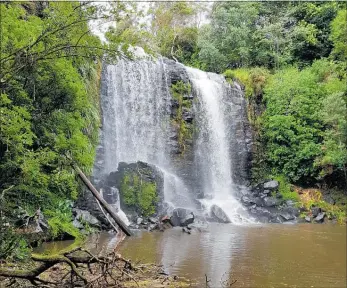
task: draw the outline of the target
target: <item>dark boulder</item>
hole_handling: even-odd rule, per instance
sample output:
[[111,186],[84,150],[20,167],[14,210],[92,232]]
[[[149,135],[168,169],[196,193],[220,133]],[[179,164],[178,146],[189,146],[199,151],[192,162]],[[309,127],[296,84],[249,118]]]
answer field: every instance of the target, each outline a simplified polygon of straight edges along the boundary
[[281,211],[280,216],[286,221],[294,220],[295,218],[295,216],[294,215],[287,212],[282,212]]
[[83,226],[77,219],[74,219],[72,223],[73,226],[78,229],[83,229],[84,228],[84,224]]
[[229,218],[223,210],[218,206],[214,204],[214,205],[211,206],[211,216],[214,221],[221,223],[231,223],[230,219]]
[[298,208],[294,207],[284,207],[282,210],[283,212],[288,213],[296,217],[298,217],[300,213],[300,210]]
[[173,226],[183,226],[188,225],[192,218],[194,222],[194,217],[191,210],[184,208],[176,208],[172,211],[172,215],[170,218],[170,222],[172,225]]
[[323,194],[323,200],[328,203],[334,205],[335,205],[336,202],[333,197],[329,194]]
[[279,185],[278,181],[274,180],[270,181],[269,181],[263,184],[263,186],[265,190],[269,190],[273,191],[278,189]]
[[273,197],[266,197],[263,199],[264,201],[265,206],[269,207],[273,207],[278,205],[279,203],[277,199]]
[[246,206],[250,206],[254,204],[256,204],[255,199],[253,197],[247,196],[242,196],[241,199],[242,203]]
[[143,219],[144,218],[138,217],[136,221],[136,224],[139,225],[143,223]]
[[280,215],[275,214],[271,214],[269,218],[269,222],[272,223],[281,223],[283,222],[280,216]]
[[194,217],[195,217],[192,211],[191,213],[186,216],[181,223],[181,226],[187,226],[193,223],[194,221]]
[[306,222],[311,222],[311,217],[310,216],[306,216],[305,219]]
[[149,217],[148,220],[151,224],[157,224],[159,222],[157,218],[153,217]]
[[318,207],[314,207],[312,208],[311,209],[312,217],[314,217],[314,218],[318,216],[318,214],[322,212],[321,210],[322,209]]
[[152,231],[158,229],[159,227],[157,223],[155,224],[149,224],[147,229],[148,231]]
[[192,111],[188,110],[185,108],[184,107],[182,114],[182,118],[184,121],[188,123],[192,123],[194,119],[194,113]]
[[322,212],[318,214],[317,217],[316,216],[314,220],[318,223],[320,223],[324,222],[324,217],[325,219],[326,213],[324,212]]
[[189,230],[192,230],[187,228],[189,227],[183,227],[182,230],[182,232],[189,234],[191,234],[191,231]]
[[79,209],[78,208],[74,208],[72,211],[74,216],[75,216],[75,220],[76,220],[81,223],[86,223],[93,227],[97,227],[100,228],[101,226],[101,224],[99,220],[95,217],[88,211]]

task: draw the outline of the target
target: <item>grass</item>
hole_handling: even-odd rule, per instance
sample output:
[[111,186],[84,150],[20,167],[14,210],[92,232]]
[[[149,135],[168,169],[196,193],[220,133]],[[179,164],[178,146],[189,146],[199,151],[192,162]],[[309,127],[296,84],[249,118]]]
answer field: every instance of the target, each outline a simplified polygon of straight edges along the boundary
[[310,215],[310,211],[312,207],[318,207],[322,209],[326,214],[329,220],[334,219],[340,224],[345,224],[346,218],[346,214],[345,207],[338,203],[334,205],[327,202],[322,199],[322,192],[317,189],[304,189],[301,194],[300,201],[301,207],[305,208],[308,212],[303,212],[301,216],[304,217]]

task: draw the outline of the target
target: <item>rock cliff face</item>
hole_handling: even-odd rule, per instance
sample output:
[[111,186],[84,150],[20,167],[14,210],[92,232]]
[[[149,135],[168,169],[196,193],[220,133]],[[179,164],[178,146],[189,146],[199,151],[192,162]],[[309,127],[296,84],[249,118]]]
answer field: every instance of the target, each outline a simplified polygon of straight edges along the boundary
[[[236,85],[232,86],[226,82],[223,76],[188,68],[181,64],[165,58],[154,60],[121,60],[115,65],[104,65],[101,89],[102,125],[92,181],[103,193],[105,200],[116,207],[120,205],[129,215],[135,210],[133,205],[129,205],[129,199],[125,200],[122,185],[125,171],[135,171],[135,165],[151,170],[151,176],[146,178],[150,184],[155,184],[158,198],[155,213],[164,207],[184,207],[194,210],[207,209],[195,199],[205,198],[210,200],[221,196],[221,191],[237,199],[238,187],[249,183],[249,170],[251,151],[251,135],[247,119],[246,104],[241,88]],[[87,190],[78,203],[81,208],[91,211],[94,215],[102,217],[95,202]]]

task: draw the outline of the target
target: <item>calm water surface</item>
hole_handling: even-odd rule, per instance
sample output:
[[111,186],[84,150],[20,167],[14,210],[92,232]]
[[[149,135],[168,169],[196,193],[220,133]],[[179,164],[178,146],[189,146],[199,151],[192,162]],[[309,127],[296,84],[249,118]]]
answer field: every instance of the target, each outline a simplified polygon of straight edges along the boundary
[[346,227],[335,225],[322,225],[304,224],[290,225],[236,226],[229,224],[210,224],[207,228],[201,231],[194,230],[190,236],[179,229],[170,229],[163,232],[140,232],[122,242],[119,248],[121,255],[134,261],[162,263],[168,273],[185,277],[196,283],[196,287],[205,287],[205,273],[210,281],[210,287],[221,287],[225,281],[238,280],[232,287],[346,287]]

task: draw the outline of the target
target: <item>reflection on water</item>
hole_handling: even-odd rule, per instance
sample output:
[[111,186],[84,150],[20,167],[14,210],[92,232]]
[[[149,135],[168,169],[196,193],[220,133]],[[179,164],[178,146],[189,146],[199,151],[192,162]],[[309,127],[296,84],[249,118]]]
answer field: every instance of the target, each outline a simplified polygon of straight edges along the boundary
[[163,232],[144,232],[134,237],[126,239],[120,246],[120,253],[125,257],[144,262],[154,262],[163,264],[170,274],[184,276],[198,283],[197,288],[205,283],[205,273],[210,280],[210,287],[221,287],[221,281],[236,279],[237,283],[234,287],[346,287],[346,227],[327,225],[312,225],[308,224],[296,225],[238,226],[220,224],[211,224],[206,231],[194,231],[190,236],[179,229],[170,229]]
[[85,241],[81,241],[75,242],[75,240],[69,240],[46,242],[42,243],[42,245],[34,249],[35,254],[36,253],[53,254],[57,254],[64,250],[64,251],[68,251],[77,247],[80,246],[90,251],[92,254],[100,256],[105,256],[109,254],[115,250],[119,243],[124,237],[118,234],[103,232],[101,233],[96,233],[89,236],[87,238]]

